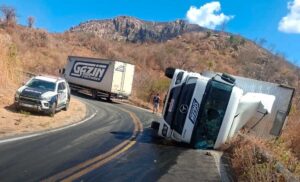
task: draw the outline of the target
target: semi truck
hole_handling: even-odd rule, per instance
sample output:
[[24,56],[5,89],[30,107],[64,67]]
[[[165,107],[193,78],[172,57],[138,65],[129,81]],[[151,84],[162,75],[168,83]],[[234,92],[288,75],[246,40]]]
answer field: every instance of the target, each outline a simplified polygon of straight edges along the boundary
[[80,91],[91,94],[93,98],[97,99],[100,97],[105,98],[110,101],[112,97],[113,98],[127,98],[131,93],[134,74],[135,65],[121,61],[118,61],[106,59],[85,57],[69,56],[67,63],[64,69],[59,71],[68,82],[72,91]]
[[176,141],[190,144],[192,147],[202,149],[218,149],[237,133],[242,128],[248,126],[251,131],[266,137],[279,136],[290,110],[292,98],[294,94],[294,89],[286,86],[225,74],[209,72],[200,74],[172,68],[166,68],[165,75],[172,80],[168,92],[166,96],[161,119],[152,122],[151,127],[156,130],[159,136]]

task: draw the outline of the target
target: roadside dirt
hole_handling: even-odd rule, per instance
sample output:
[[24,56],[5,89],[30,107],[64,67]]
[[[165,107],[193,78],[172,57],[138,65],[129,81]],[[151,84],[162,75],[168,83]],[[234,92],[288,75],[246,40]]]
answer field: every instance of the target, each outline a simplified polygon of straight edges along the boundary
[[85,104],[74,98],[72,98],[71,101],[70,106],[68,111],[61,111],[57,112],[55,116],[51,117],[38,113],[23,111],[19,112],[19,113],[14,110],[14,106],[5,104],[4,106],[0,104],[0,139],[23,134],[29,133],[46,130],[61,127],[73,123],[77,122],[81,120],[85,117],[86,113],[86,108]]

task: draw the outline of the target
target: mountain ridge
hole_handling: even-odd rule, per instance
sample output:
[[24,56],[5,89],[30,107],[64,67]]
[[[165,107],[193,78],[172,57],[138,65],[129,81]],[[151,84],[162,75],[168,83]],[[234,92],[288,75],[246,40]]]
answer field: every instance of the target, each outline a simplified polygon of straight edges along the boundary
[[213,31],[202,27],[195,24],[191,24],[184,20],[179,19],[174,21],[168,22],[161,22],[147,21],[139,19],[134,17],[128,16],[119,16],[111,19],[97,20],[91,20],[83,22],[76,26],[70,28],[69,32],[77,32],[92,33],[101,38],[116,40],[120,41],[139,42],[145,42],[149,41],[160,42],[166,41],[173,38],[186,33],[192,32],[196,32]]

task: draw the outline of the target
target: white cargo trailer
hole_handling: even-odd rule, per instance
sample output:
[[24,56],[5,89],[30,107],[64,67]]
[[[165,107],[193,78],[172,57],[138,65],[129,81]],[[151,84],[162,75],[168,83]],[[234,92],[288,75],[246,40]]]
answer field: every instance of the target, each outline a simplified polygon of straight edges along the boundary
[[61,72],[70,85],[71,89],[78,91],[83,90],[88,92],[92,94],[93,98],[104,97],[109,100],[115,97],[127,98],[131,93],[135,66],[131,64],[125,62],[117,61],[106,59],[85,57],[69,56],[67,64]]

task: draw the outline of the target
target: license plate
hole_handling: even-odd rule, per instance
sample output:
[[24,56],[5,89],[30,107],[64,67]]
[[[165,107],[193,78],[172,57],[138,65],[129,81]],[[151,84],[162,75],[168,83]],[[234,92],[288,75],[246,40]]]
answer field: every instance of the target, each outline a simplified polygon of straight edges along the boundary
[[31,108],[36,108],[36,106],[24,103],[20,103],[21,106]]

